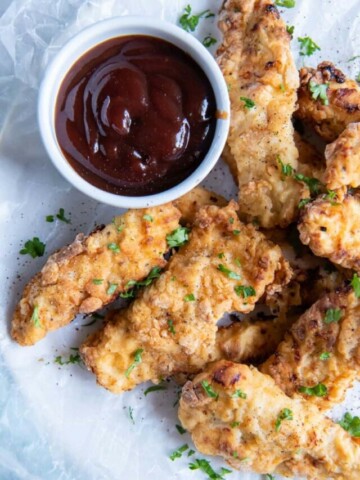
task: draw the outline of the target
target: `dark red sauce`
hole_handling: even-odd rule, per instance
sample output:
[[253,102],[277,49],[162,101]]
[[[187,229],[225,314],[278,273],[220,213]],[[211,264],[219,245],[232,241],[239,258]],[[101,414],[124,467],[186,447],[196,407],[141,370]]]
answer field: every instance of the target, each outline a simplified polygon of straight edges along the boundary
[[86,53],[71,67],[61,86],[56,103],[55,124],[58,143],[70,164],[87,181],[108,192],[133,196],[159,193],[179,183],[195,170],[206,154],[213,139],[216,121],[216,106],[214,94],[209,81],[202,70],[190,56],[172,44],[158,38],[143,36],[125,36],[112,39],[97,46]]

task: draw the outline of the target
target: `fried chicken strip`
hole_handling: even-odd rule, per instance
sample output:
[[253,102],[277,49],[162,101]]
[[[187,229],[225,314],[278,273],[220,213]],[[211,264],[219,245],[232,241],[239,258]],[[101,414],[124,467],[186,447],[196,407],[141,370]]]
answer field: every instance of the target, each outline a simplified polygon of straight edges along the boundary
[[70,323],[78,313],[89,313],[99,309],[115,299],[119,294],[128,288],[127,283],[131,280],[138,281],[144,279],[154,267],[164,268],[166,262],[163,256],[168,249],[166,236],[179,227],[180,211],[170,203],[163,206],[141,210],[130,210],[123,215],[115,218],[112,224],[97,229],[87,237],[82,234],[78,235],[73,243],[50,256],[42,269],[27,285],[13,315],[11,335],[20,345],[31,345],[44,338],[47,333]]
[[218,62],[228,84],[231,103],[231,124],[225,158],[233,173],[236,165],[239,193],[240,217],[248,222],[257,220],[262,227],[286,226],[293,221],[297,214],[297,204],[305,187],[290,177],[283,180],[280,165],[280,161],[297,170],[298,153],[294,140],[294,131],[291,120],[295,107],[299,82],[298,75],[290,49],[290,37],[276,7],[268,0],[227,0],[221,13],[219,26],[224,35],[223,42],[217,53]]
[[166,377],[179,372],[196,373],[210,360],[216,340],[217,322],[226,312],[250,312],[259,298],[267,291],[275,291],[288,282],[290,271],[280,249],[269,241],[251,225],[242,225],[236,215],[236,204],[232,202],[223,209],[214,206],[203,207],[198,213],[188,242],[170,259],[166,271],[126,309],[112,314],[104,328],[90,337],[80,348],[85,364],[96,374],[98,383],[115,393],[120,393],[148,380],[156,382],[162,377]]
[[202,207],[208,205],[216,205],[220,207],[226,206],[228,202],[224,197],[214,192],[208,190],[203,187],[199,186],[196,187],[186,194],[173,202],[176,207],[181,211],[181,223],[191,226],[194,223],[197,211]]
[[[298,93],[298,109],[295,113],[295,116],[314,128],[317,133],[328,142],[334,141],[344,130],[348,124],[360,121],[360,86],[353,80],[349,79],[338,69],[330,62],[326,61],[318,65],[317,69],[311,68],[302,68],[300,71],[300,87]],[[326,91],[327,101],[320,98],[314,99],[313,94],[310,89],[317,85],[328,85]]]
[[200,374],[192,381],[184,385],[180,401],[179,417],[183,426],[191,435],[197,449],[205,454],[222,456],[232,467],[244,471],[253,470],[258,473],[265,474],[277,473],[286,476],[303,476],[309,479],[318,480],[334,479],[341,480],[357,480],[360,475],[360,448],[347,432],[319,412],[315,405],[309,404],[302,399],[292,399],[286,396],[275,383],[272,378],[259,372],[255,368],[223,360],[207,366],[204,372]]
[[339,192],[339,196],[332,199],[322,196],[305,206],[302,210],[298,227],[300,234],[300,239],[303,244],[308,245],[315,255],[327,258],[332,262],[343,267],[360,271],[360,244],[359,240],[360,228],[360,193],[352,194],[348,193],[342,196]]

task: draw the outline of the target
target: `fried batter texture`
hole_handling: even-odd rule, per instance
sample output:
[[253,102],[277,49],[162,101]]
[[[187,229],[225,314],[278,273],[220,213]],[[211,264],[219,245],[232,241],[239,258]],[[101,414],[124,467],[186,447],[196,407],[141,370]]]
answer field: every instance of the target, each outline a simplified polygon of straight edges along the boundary
[[340,193],[338,198],[330,198],[322,196],[305,206],[302,210],[298,227],[300,234],[300,239],[303,244],[308,245],[315,255],[327,258],[332,262],[343,267],[360,271],[360,193],[351,194],[349,193],[342,196]]
[[297,213],[297,205],[302,192],[308,189],[290,177],[283,178],[280,166],[282,162],[297,170],[298,153],[294,140],[294,131],[291,120],[295,107],[299,82],[298,75],[290,49],[290,37],[276,7],[268,0],[227,0],[221,13],[219,26],[224,34],[223,42],[217,53],[218,62],[228,85],[231,104],[231,124],[225,157],[233,174],[236,170],[236,180],[239,186],[240,218],[249,222],[255,220],[263,227],[285,226],[293,221]]
[[[324,139],[329,142],[334,141],[344,130],[348,124],[360,121],[360,86],[353,80],[349,79],[338,69],[330,62],[322,62],[316,69],[310,68],[302,68],[300,71],[300,87],[298,93],[298,109],[295,113],[295,116],[311,126]],[[314,99],[311,91],[312,85],[324,85],[328,85],[326,92],[328,101],[326,102],[320,98]]]
[[251,225],[245,226],[237,219],[235,202],[231,202],[228,206],[221,209],[215,206],[204,207],[197,215],[190,237],[189,243],[184,246],[170,259],[166,271],[126,309],[113,314],[103,329],[91,336],[82,346],[80,350],[85,363],[96,375],[98,383],[115,393],[120,393],[148,380],[158,382],[159,378],[181,372],[196,373],[212,358],[218,328],[216,322],[227,312],[250,312],[259,298],[267,291],[275,291],[289,281],[290,271],[279,247],[275,246]]
[[220,207],[226,206],[228,202],[225,198],[218,194],[214,192],[208,190],[200,186],[193,189],[183,196],[178,199],[174,200],[173,204],[181,211],[181,223],[191,226],[194,223],[197,211],[202,207],[209,205],[216,205]]
[[102,229],[98,229],[86,237],[82,234],[78,235],[73,243],[50,256],[43,268],[27,285],[13,315],[11,335],[20,345],[31,345],[42,339],[50,331],[57,329],[70,323],[78,313],[89,313],[99,309],[115,299],[119,293],[127,289],[127,283],[132,280],[138,281],[144,279],[154,267],[164,267],[166,262],[163,256],[168,249],[166,236],[179,227],[180,211],[170,203],[163,206],[141,210],[130,210],[123,215],[115,218],[113,223]]
[[258,473],[267,474],[277,473],[286,476],[303,476],[311,480],[325,480],[329,478],[340,480],[358,480],[360,473],[360,448],[347,432],[319,412],[315,405],[309,404],[302,399],[292,399],[286,396],[269,376],[263,374],[251,367],[223,360],[210,365],[191,382],[187,382],[183,388],[179,410],[179,417],[183,426],[191,435],[197,449],[204,454],[220,455],[233,467],[243,471],[253,470]]

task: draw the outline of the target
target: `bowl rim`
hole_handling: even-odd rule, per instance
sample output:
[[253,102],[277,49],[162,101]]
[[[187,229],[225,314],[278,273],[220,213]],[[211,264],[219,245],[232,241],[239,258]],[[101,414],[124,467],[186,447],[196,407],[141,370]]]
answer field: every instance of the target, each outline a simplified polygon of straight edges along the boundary
[[[37,115],[40,134],[46,150],[53,164],[64,178],[84,194],[100,202],[122,208],[142,208],[164,204],[182,196],[200,183],[208,174],[218,160],[225,145],[230,123],[230,102],[226,82],[214,58],[198,39],[174,24],[166,21],[148,17],[131,15],[113,17],[109,19],[102,20],[83,29],[70,38],[59,50],[47,67],[39,91]],[[202,69],[209,80],[215,95],[217,111],[222,113],[217,119],[213,140],[208,151],[200,164],[191,174],[178,184],[162,192],[143,196],[130,196],[114,194],[96,187],[79,175],[66,159],[59,146],[55,131],[54,112],[59,89],[64,78],[75,61],[88,51],[104,41],[114,38],[131,34],[136,35],[146,35],[164,39],[186,52]]]

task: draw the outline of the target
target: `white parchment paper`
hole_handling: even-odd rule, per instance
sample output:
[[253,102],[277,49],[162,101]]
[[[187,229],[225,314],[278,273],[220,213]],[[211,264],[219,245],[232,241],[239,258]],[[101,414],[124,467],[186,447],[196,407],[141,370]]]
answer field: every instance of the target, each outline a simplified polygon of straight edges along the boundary
[[[167,390],[144,396],[145,385],[121,396],[116,396],[97,386],[94,377],[79,365],[59,365],[53,362],[57,355],[69,356],[71,347],[77,347],[90,332],[99,327],[99,323],[89,327],[82,326],[89,321],[79,317],[71,325],[50,335],[34,347],[23,349],[9,339],[8,327],[13,308],[25,284],[44,263],[44,258],[31,259],[18,253],[27,239],[37,236],[46,243],[46,255],[71,241],[77,231],[88,233],[97,224],[107,223],[119,211],[91,200],[73,189],[52,166],[40,141],[36,118],[36,107],[38,87],[47,62],[67,39],[85,26],[105,18],[117,15],[141,14],[176,22],[187,0],[0,0],[0,286],[0,480],[165,480],[206,478],[201,472],[188,470],[189,461],[202,455],[170,461],[169,454],[185,442],[192,446],[189,435],[180,435],[175,428],[177,421],[175,404],[177,388],[169,383]],[[296,8],[282,11],[288,23],[295,26],[293,48],[299,67],[303,61],[298,55],[297,36],[311,35],[322,50],[308,60],[308,64],[315,65],[321,60],[331,59],[352,76],[360,72],[360,58],[348,61],[360,53],[360,0],[297,0]],[[236,190],[226,167],[220,162],[204,183],[225,196],[234,195]],[[332,416],[337,420],[345,410],[360,411],[359,389],[348,392],[345,405],[337,407]],[[196,34],[201,41],[210,32],[219,39],[215,19],[202,20]],[[45,222],[45,216],[56,213],[61,207],[71,214],[71,224]],[[218,0],[191,0],[194,12],[208,8],[216,12],[222,2]],[[234,472],[225,477],[230,479],[255,480],[261,476]],[[221,460],[211,459],[211,463],[216,470],[225,465]]]

